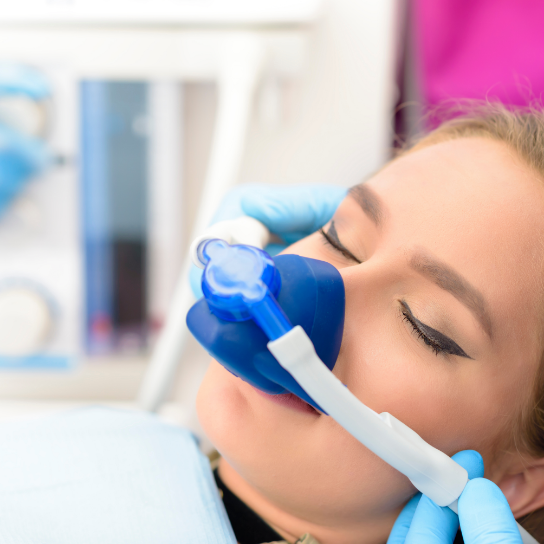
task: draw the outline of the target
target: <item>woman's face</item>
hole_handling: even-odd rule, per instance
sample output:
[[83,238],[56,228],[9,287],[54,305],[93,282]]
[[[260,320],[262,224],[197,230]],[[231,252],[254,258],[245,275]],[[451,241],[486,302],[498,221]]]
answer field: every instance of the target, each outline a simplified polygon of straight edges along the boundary
[[[289,247],[287,252],[327,261],[339,269],[345,283],[346,309],[343,342],[334,373],[359,399],[378,413],[387,411],[416,431],[423,439],[449,455],[468,448],[480,451],[493,478],[493,464],[527,403],[539,359],[542,298],[540,281],[543,261],[544,191],[539,181],[504,144],[481,138],[450,140],[418,150],[393,161],[345,199],[322,234],[318,232]],[[414,490],[408,480],[367,450],[329,417],[276,404],[213,362],[199,394],[198,406],[201,423],[222,455],[255,496],[290,516],[331,527],[350,527],[367,520],[390,523]]]

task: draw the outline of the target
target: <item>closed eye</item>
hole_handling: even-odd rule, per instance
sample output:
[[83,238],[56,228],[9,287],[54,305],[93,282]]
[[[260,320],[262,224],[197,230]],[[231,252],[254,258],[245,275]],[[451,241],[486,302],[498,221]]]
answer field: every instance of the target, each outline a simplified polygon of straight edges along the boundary
[[473,359],[455,342],[447,336],[418,320],[413,314],[406,301],[401,301],[403,319],[411,326],[414,332],[423,343],[431,349],[438,355],[439,353],[454,355],[470,359]]
[[337,251],[350,260],[354,261],[359,264],[362,262],[347,249],[340,241],[336,230],[334,221],[331,222],[328,232],[324,232],[323,228],[319,229],[320,234],[322,235],[325,241]]

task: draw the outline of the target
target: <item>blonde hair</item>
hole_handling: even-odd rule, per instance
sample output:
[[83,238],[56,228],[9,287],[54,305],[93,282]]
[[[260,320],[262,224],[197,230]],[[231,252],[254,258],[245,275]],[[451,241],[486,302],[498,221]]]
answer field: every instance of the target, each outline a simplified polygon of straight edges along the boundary
[[[428,146],[452,139],[472,137],[482,137],[489,138],[505,143],[544,181],[544,114],[541,109],[529,107],[512,109],[500,104],[487,103],[471,103],[459,106],[455,111],[448,109],[448,115],[453,117],[441,124],[434,130],[401,149],[400,155]],[[544,458],[544,349],[541,349],[541,359],[539,369],[535,377],[533,392],[517,426],[513,438],[521,447],[522,453],[527,453],[537,458]],[[519,519],[520,523],[540,542],[544,542],[544,507]],[[433,119],[436,119],[436,112],[433,112]]]

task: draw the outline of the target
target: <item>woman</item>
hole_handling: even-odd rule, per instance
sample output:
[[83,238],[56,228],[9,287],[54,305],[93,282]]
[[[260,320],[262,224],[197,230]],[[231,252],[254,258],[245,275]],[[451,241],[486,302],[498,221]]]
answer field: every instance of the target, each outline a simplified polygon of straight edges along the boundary
[[[378,412],[388,411],[449,456],[465,448],[480,451],[486,465],[486,477],[496,482],[505,494],[516,517],[522,517],[544,506],[544,436],[541,412],[542,290],[544,211],[544,120],[541,114],[510,113],[498,108],[448,122],[392,161],[365,183],[352,189],[324,229],[290,246],[286,251],[330,262],[342,272],[346,291],[346,314],[343,343],[334,372],[364,403]],[[200,389],[198,404],[200,420],[222,456],[219,471],[220,481],[281,537],[291,542],[308,532],[322,544],[385,543],[399,512],[415,492],[408,480],[376,457],[333,421],[300,402],[293,404],[257,391],[213,362]]]

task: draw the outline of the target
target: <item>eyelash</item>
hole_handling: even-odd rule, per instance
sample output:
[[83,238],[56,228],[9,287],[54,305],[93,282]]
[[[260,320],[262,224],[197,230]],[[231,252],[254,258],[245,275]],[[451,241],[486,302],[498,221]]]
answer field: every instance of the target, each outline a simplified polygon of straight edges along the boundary
[[424,342],[437,356],[441,354],[448,353],[445,349],[426,335],[418,326],[410,315],[406,311],[402,311],[403,320],[410,324],[418,338]]
[[360,261],[354,258],[354,256],[343,248],[337,245],[337,244],[333,238],[329,236],[329,234],[324,231],[323,228],[320,228],[319,231],[323,238],[325,243],[333,248],[338,252],[351,261],[355,260],[356,262],[360,263]]

